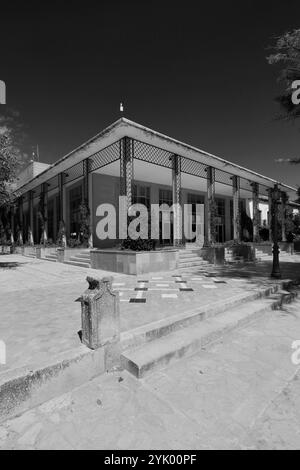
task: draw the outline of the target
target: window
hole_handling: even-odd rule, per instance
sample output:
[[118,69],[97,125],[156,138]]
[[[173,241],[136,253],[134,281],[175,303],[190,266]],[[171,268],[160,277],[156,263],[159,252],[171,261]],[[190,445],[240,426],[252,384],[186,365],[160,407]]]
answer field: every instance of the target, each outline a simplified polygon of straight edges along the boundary
[[172,191],[167,189],[160,189],[159,192],[159,205],[164,204],[168,204],[166,205],[172,206],[173,202],[172,193]]
[[135,204],[141,204],[145,205],[149,210],[150,208],[150,187],[139,185],[134,184],[133,186],[132,197],[132,203]]

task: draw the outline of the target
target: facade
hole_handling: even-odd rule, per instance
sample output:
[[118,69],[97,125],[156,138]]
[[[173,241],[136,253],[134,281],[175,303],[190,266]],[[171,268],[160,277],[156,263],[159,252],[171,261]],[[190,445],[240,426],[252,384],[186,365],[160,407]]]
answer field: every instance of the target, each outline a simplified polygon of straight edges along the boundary
[[[116,209],[118,223],[119,196],[124,196],[128,208],[134,203],[141,203],[150,209],[152,204],[182,205],[189,204],[188,212],[180,219],[175,209],[171,215],[172,225],[169,240],[158,239],[161,245],[176,245],[189,241],[202,245],[206,243],[223,243],[227,241],[259,241],[259,226],[269,227],[272,189],[277,186],[281,192],[281,210],[284,218],[290,199],[295,198],[296,189],[166,136],[126,119],[121,118],[96,136],[52,165],[42,167],[26,181],[19,180],[19,186],[16,191],[17,207],[12,215],[12,235],[15,241],[40,243],[41,239],[56,242],[61,228],[64,227],[66,245],[71,246],[82,238],[82,211],[85,206],[89,215],[87,219],[90,233],[89,245],[96,248],[109,248],[121,243],[117,234],[116,239],[99,240],[96,227],[101,219],[97,210],[101,204],[112,204]],[[193,239],[187,237],[183,227],[188,218],[188,224],[197,234]],[[200,216],[196,218],[196,206],[200,209]],[[164,220],[161,214],[160,231]]]

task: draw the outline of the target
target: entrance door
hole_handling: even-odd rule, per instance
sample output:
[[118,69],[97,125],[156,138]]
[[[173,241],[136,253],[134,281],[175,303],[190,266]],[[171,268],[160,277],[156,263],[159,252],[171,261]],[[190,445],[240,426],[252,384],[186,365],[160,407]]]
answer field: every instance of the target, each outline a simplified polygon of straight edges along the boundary
[[[186,238],[189,238],[188,242],[193,243],[193,242],[202,247],[204,243],[204,196],[196,194],[190,193],[188,195],[188,206],[187,215],[188,219],[186,225]],[[191,239],[193,233],[196,235]]]

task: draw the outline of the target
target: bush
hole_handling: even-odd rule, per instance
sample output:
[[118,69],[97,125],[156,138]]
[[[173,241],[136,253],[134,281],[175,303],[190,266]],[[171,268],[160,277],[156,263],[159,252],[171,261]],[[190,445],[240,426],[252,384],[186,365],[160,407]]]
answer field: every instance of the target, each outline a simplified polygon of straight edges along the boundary
[[68,242],[68,247],[73,248],[81,246],[83,246],[83,244],[80,240],[76,239],[69,239]]
[[135,240],[129,239],[124,240],[121,244],[121,250],[143,251],[151,251],[155,250],[156,246],[156,240],[145,240],[139,238],[139,239]]
[[264,227],[259,230],[259,235],[261,239],[261,240],[266,241],[270,240],[269,239],[269,229],[265,227]]

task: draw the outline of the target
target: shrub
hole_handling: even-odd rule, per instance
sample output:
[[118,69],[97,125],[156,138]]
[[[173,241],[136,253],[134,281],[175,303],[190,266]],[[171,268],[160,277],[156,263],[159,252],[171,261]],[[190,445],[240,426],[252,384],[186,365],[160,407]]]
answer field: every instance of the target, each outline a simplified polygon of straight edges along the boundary
[[124,240],[121,244],[121,250],[144,251],[150,251],[155,250],[156,246],[156,240],[148,240],[150,239],[145,240],[138,238],[140,239],[135,240],[129,239]]

